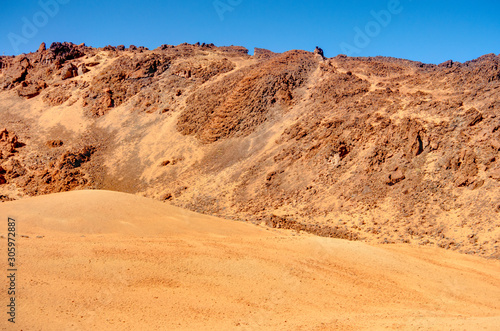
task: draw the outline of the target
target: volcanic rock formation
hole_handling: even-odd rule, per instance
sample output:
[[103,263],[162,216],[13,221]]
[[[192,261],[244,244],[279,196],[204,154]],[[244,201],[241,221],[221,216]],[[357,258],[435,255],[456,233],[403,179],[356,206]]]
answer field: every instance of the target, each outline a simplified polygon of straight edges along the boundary
[[319,235],[387,243],[406,243],[437,246],[466,253],[500,257],[500,156],[500,57],[491,54],[463,63],[450,61],[436,65],[391,58],[352,58],[341,55],[326,60],[318,48],[315,53],[295,50],[280,54],[258,49],[252,57],[243,47],[216,47],[212,44],[162,46],[154,50],[132,46],[107,47],[99,49],[68,43],[54,43],[47,49],[43,44],[36,53],[0,57],[0,118],[2,122],[0,194],[4,200],[17,199],[23,196],[85,188],[111,189],[167,200],[172,204],[208,214],[315,233]]

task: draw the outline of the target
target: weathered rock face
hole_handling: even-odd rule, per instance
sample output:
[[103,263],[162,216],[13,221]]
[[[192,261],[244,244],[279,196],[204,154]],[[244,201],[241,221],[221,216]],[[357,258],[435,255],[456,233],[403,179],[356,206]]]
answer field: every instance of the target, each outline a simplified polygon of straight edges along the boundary
[[24,179],[23,183],[25,187],[35,194],[47,194],[57,192],[63,192],[85,187],[91,184],[87,174],[88,170],[88,162],[90,162],[92,155],[97,149],[92,146],[87,146],[75,151],[67,151],[62,153],[58,158]]
[[279,54],[273,52],[269,50],[260,48],[254,48],[254,57],[258,59],[268,59]]
[[14,60],[7,64],[7,68],[5,74],[7,78],[5,83],[4,88],[8,87],[12,85],[19,84],[25,81],[27,77],[29,70],[33,68],[30,61],[27,57],[21,55],[13,59]]
[[81,63],[78,67],[77,74],[79,76],[81,76],[90,71],[90,69],[88,69],[85,63]]
[[19,142],[17,135],[10,133],[7,129],[3,129],[0,133],[0,159],[5,159],[11,156],[17,151],[16,149],[20,147],[22,147],[25,145],[23,143]]
[[145,87],[153,83],[155,77],[159,76],[169,68],[170,64],[171,58],[162,54],[156,54],[146,58],[142,58],[132,61],[128,58],[117,59],[106,72],[102,72],[96,76],[91,83],[90,87],[84,96],[84,106],[92,116],[102,116],[105,112],[111,108],[116,107],[127,101],[138,93]]
[[0,84],[0,89],[6,90],[13,89],[18,89],[18,95],[29,99],[38,96],[48,85],[61,79],[64,80],[78,76],[78,71],[73,63],[66,63],[82,57],[86,54],[94,54],[96,51],[83,45],[77,46],[71,43],[64,43],[53,43],[48,50],[43,42],[37,52],[18,56],[13,58],[3,57],[1,61],[2,62],[1,69],[5,69],[5,76],[3,80]]
[[296,51],[284,54],[268,61],[265,66],[256,66],[229,75],[218,84],[214,84],[205,89],[201,89],[186,100],[187,106],[180,118],[178,124],[179,131],[184,134],[196,134],[202,141],[211,142],[225,138],[245,134],[253,131],[256,127],[264,122],[274,107],[290,107],[297,96],[296,90],[305,84],[307,75],[316,68],[316,64],[309,53]]
[[20,87],[17,91],[19,96],[29,99],[33,98],[39,95],[41,91],[47,87],[47,84],[43,81],[39,81],[35,82],[23,82]]
[[39,47],[38,52],[42,52],[46,50],[46,45],[43,41]]
[[[1,188],[15,187],[26,194],[42,194],[86,187],[110,189],[141,193],[198,211],[236,219],[244,219],[321,235],[388,243],[401,242],[439,246],[464,252],[498,257],[500,197],[500,58],[492,54],[464,63],[449,61],[438,66],[391,58],[350,58],[343,56],[326,59],[319,48],[314,52],[292,51],[281,54],[259,49],[250,57],[242,47],[216,47],[212,44],[164,45],[153,51],[131,45],[97,49],[69,43],[53,43],[50,48],[17,57],[0,57],[0,113],[8,129],[1,139],[0,178]],[[82,129],[72,123],[56,123],[46,128],[47,118],[69,118],[69,113],[80,118]],[[27,145],[13,147],[20,140]]]
[[316,47],[314,51],[314,54],[316,54],[322,57],[323,59],[324,57],[324,53],[323,49],[317,46]]
[[59,59],[63,63],[67,61],[79,58],[85,55],[85,49],[86,49],[85,45],[77,46],[71,43],[66,42],[62,43],[58,42],[55,42],[51,44],[49,51],[49,56],[56,58],[54,59]]
[[71,63],[67,63],[62,69],[61,75],[61,79],[64,80],[78,76],[78,68],[72,64]]
[[[17,135],[14,134],[6,129],[3,129],[0,133],[0,186],[9,183],[13,179],[25,175],[26,171],[20,162],[14,158],[19,149],[26,145],[20,142]],[[3,195],[1,201],[2,201],[11,199],[5,199]]]

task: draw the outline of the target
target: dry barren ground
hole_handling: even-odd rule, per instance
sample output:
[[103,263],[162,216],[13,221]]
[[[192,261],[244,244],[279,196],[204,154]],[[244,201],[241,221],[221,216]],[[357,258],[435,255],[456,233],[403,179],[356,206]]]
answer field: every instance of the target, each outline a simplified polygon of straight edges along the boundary
[[[161,202],[127,194],[104,191],[74,191],[0,203],[0,217],[5,220],[9,216],[16,219],[18,239],[18,291],[17,322],[15,326],[7,325],[5,314],[1,314],[0,329],[19,330],[171,330],[177,329],[236,330],[311,330],[352,329],[493,330],[500,325],[500,262],[434,248],[403,245],[389,245],[377,246],[328,238],[219,219],[180,209]],[[0,299],[3,308],[6,299],[6,282],[2,281]],[[2,246],[6,245],[6,226],[0,229]],[[6,269],[6,261],[2,257],[2,270]]]
[[383,57],[344,57],[324,58],[319,51],[293,50],[278,54],[257,48],[251,56],[244,47],[219,47],[209,44],[164,45],[154,50],[137,47],[111,47],[99,48],[56,42],[49,46],[44,44],[35,52],[14,57],[0,55],[0,201],[82,189],[110,190],[142,195],[193,211],[227,219],[244,221],[342,239],[357,239],[366,243],[408,244],[441,248],[465,254],[500,260],[500,55],[490,54],[462,63],[450,61],[437,65]]

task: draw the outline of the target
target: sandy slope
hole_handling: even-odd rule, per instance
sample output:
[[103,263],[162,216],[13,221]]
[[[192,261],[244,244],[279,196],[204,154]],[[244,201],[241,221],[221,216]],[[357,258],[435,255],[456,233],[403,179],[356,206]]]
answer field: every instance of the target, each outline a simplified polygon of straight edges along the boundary
[[[11,329],[2,313],[0,329],[25,330],[160,330],[183,329],[243,330],[264,329],[276,330],[365,329],[419,329],[452,330],[479,329],[494,330],[500,323],[500,262],[462,255],[443,250],[405,246],[370,246],[366,244],[301,235],[218,219],[179,209],[160,202],[127,194],[104,191],[80,191],[38,197],[0,204],[0,218],[13,217],[18,221],[18,323]],[[0,298],[3,306],[6,300],[6,282],[2,281]],[[5,256],[6,239],[2,239],[2,251]],[[2,256],[1,268],[5,271],[5,260]],[[6,226],[2,226],[0,233],[6,234]]]
[[[0,58],[0,201],[86,188],[110,190],[143,195],[187,209],[215,216],[306,231],[328,237],[357,238],[369,243],[406,243],[441,247],[462,253],[500,259],[500,157],[500,56],[489,54],[464,64],[447,62],[440,65],[430,65],[394,58],[351,58],[343,56],[327,59],[309,52],[296,50],[279,54],[257,49],[251,57],[243,47],[218,47],[185,44],[153,50],[127,50],[99,49],[68,43],[55,43],[48,49],[13,57]],[[80,75],[74,76],[73,66],[80,67]]]

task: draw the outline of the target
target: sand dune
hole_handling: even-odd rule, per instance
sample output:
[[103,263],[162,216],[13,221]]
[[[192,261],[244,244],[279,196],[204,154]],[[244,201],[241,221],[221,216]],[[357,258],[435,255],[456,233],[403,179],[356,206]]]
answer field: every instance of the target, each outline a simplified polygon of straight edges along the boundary
[[[0,209],[1,218],[14,217],[18,223],[18,322],[14,328],[6,324],[5,317],[0,320],[0,329],[33,330],[168,330],[179,329],[238,330],[409,329],[461,330],[480,329],[493,330],[500,325],[500,262],[437,249],[395,245],[375,246],[362,243],[316,237],[219,219],[190,212],[156,201],[128,194],[105,191],[76,191],[2,203]],[[1,301],[5,302],[5,291],[1,290]],[[5,235],[6,226],[0,232]]]

